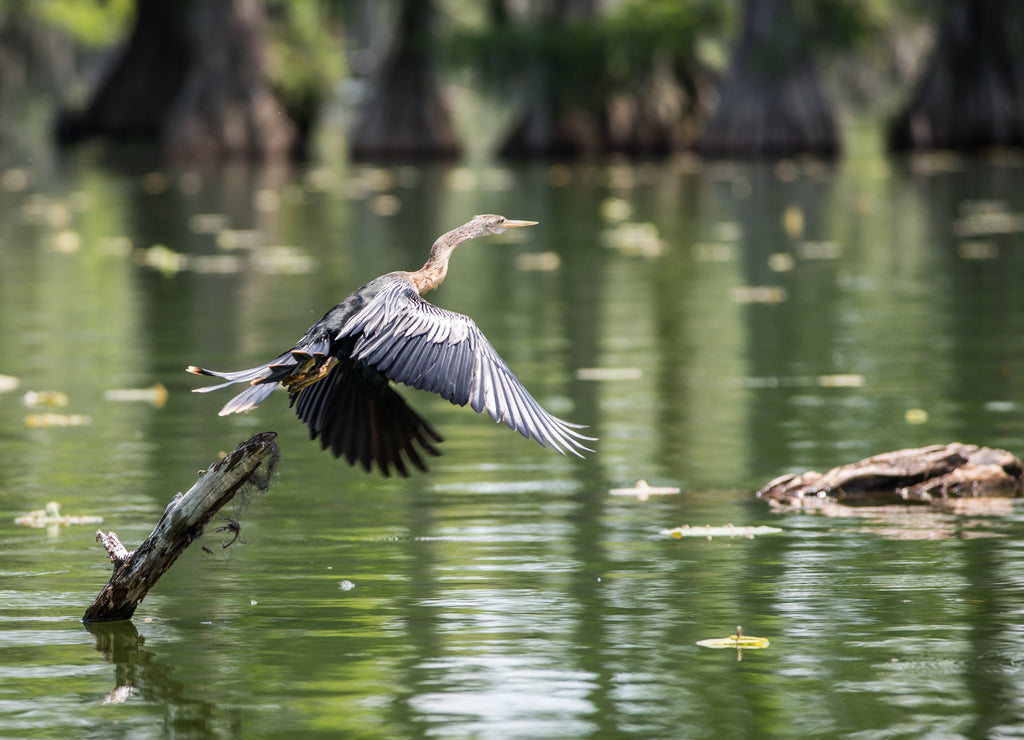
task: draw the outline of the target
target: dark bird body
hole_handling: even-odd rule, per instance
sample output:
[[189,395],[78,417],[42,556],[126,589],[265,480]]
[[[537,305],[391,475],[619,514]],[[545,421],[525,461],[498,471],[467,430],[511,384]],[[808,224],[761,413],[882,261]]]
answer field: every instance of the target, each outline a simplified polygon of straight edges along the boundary
[[416,272],[393,271],[368,282],[326,313],[292,349],[261,366],[236,372],[220,372],[189,366],[189,372],[223,378],[228,382],[194,390],[204,393],[242,382],[250,385],[222,408],[220,416],[253,410],[280,384],[287,389],[298,417],[309,427],[311,438],[320,440],[322,447],[369,471],[375,463],[385,476],[392,468],[405,477],[408,473],[405,460],[424,472],[427,468],[422,453],[440,455],[436,445],[444,438],[406,403],[390,382],[398,382],[439,395],[459,406],[469,405],[479,414],[485,410],[496,420],[545,446],[580,456],[589,438],[574,430],[581,428],[552,416],[529,394],[469,317],[434,306],[420,296],[443,282],[453,249],[469,239],[536,222],[508,220],[498,215],[483,215],[436,239],[425,266]]

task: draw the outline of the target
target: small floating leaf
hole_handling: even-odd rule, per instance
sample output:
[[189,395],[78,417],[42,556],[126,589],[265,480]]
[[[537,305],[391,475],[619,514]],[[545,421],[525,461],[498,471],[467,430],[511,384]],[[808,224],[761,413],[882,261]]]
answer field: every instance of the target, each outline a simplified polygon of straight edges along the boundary
[[612,381],[639,380],[642,376],[642,370],[637,367],[594,367],[590,368],[579,368],[576,373],[578,380],[591,381]]
[[660,531],[661,533],[677,539],[688,537],[700,537],[710,539],[714,537],[744,537],[752,540],[755,536],[780,533],[783,529],[767,526],[743,526],[737,527],[731,524],[727,524],[723,526],[713,526],[709,525],[692,527],[688,525]]
[[665,486],[649,486],[645,480],[642,479],[637,481],[636,485],[631,488],[614,488],[609,491],[611,495],[633,495],[642,501],[653,495],[671,495],[680,493],[679,487]]
[[710,648],[759,649],[765,648],[770,646],[770,641],[765,638],[742,635],[742,626],[737,626],[736,633],[725,638],[712,638],[697,641],[697,645]]
[[27,407],[32,408],[44,406],[53,407],[62,407],[67,406],[69,402],[69,398],[67,394],[61,391],[27,391],[22,398],[22,404]]
[[56,525],[93,524],[103,523],[102,517],[96,516],[79,516],[61,515],[60,510],[60,504],[56,501],[47,503],[44,509],[31,511],[29,514],[15,518],[15,524],[37,528],[42,528]]
[[26,425],[31,428],[44,428],[61,427],[84,426],[91,424],[92,421],[91,416],[79,414],[67,414],[45,413],[43,414],[31,414],[25,417]]
[[905,420],[907,423],[917,425],[927,423],[929,416],[926,409],[912,408],[905,411]]
[[158,408],[162,408],[166,403],[168,396],[168,392],[165,386],[159,382],[147,388],[119,389],[112,389],[104,392],[104,397],[106,401],[129,402],[146,402],[151,403]]
[[772,285],[749,285],[737,287],[733,291],[733,299],[735,303],[742,304],[751,304],[755,303],[768,304],[775,304],[787,301],[787,293],[784,287]]

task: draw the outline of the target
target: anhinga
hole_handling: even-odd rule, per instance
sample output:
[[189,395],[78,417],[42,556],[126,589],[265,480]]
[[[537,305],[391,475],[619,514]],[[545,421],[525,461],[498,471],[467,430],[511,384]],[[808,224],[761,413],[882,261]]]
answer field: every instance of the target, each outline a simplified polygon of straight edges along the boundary
[[239,383],[250,384],[219,411],[221,416],[255,409],[279,384],[287,388],[298,417],[309,427],[311,437],[354,466],[359,461],[368,472],[375,463],[386,477],[393,467],[401,476],[408,476],[403,454],[418,470],[428,469],[416,445],[431,456],[440,454],[435,444],[444,440],[390,385],[390,380],[435,393],[460,406],[468,404],[478,413],[486,411],[497,421],[564,454],[589,451],[584,442],[593,440],[575,431],[581,427],[551,416],[525,389],[470,317],[437,307],[420,296],[443,282],[453,250],[467,240],[537,223],[507,219],[499,215],[481,215],[436,239],[425,265],[415,272],[397,271],[380,276],[353,292],[312,326],[294,347],[262,366],[235,372],[220,372],[189,366],[190,373],[226,378],[226,383],[194,390],[205,393]]

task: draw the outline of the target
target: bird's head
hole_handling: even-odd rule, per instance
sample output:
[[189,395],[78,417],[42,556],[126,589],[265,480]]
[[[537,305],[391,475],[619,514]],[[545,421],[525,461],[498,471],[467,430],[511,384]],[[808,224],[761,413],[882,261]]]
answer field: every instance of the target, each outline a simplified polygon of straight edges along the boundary
[[509,228],[529,226],[539,223],[534,221],[508,219],[500,215],[488,214],[475,216],[470,223],[479,229],[479,235],[500,234]]

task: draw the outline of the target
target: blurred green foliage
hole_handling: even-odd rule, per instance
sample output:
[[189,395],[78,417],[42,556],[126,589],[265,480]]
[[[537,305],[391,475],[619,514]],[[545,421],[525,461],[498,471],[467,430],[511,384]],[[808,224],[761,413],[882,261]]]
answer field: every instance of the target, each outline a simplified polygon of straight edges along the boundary
[[264,0],[263,4],[267,15],[268,37],[267,71],[272,85],[290,111],[305,117],[312,117],[330,88],[344,77],[346,73],[337,4],[326,0]]
[[735,21],[735,5],[714,0],[696,0],[684,3],[673,0],[629,0],[614,7],[603,16],[569,21],[542,17],[495,27],[451,30],[448,40],[448,59],[452,64],[477,70],[483,84],[501,88],[521,80],[532,70],[549,70],[555,73],[544,75],[545,94],[582,105],[601,104],[609,90],[627,89],[646,77],[655,63],[668,61],[673,67],[688,67],[698,63],[699,42],[706,37],[721,36]]
[[3,3],[11,12],[33,15],[43,23],[65,30],[79,43],[86,47],[101,48],[115,44],[124,37],[134,16],[135,0],[24,0]]

